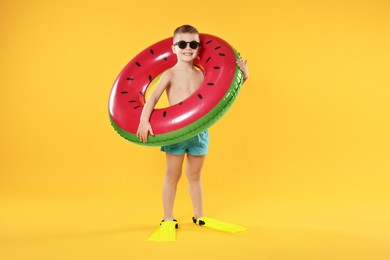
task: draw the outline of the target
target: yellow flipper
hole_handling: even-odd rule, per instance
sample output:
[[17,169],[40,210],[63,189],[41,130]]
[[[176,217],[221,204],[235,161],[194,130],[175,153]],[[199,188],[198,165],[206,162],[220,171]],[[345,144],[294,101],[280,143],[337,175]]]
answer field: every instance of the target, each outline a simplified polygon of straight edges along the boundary
[[175,241],[176,239],[176,234],[177,222],[173,220],[169,220],[171,221],[163,221],[161,222],[159,227],[148,239],[148,241],[167,242],[165,241]]
[[207,217],[203,217],[199,218],[196,218],[198,219],[193,218],[193,222],[198,225],[208,227],[217,230],[232,233],[242,232],[246,230],[246,228],[241,226],[224,222],[214,219]]

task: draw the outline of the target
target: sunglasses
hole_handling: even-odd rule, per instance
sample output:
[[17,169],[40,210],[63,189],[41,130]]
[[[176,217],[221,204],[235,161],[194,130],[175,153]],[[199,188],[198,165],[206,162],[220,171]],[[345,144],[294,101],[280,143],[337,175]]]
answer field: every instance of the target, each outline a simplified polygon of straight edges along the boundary
[[186,45],[189,44],[190,48],[195,50],[196,49],[199,47],[200,43],[196,41],[187,42],[185,41],[179,41],[174,44],[174,46],[178,46],[180,49],[184,49],[188,46]]

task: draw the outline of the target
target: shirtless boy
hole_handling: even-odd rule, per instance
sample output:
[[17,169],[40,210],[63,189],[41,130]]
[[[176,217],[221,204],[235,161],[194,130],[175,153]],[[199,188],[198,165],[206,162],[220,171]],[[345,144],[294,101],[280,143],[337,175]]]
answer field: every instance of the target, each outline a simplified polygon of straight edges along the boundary
[[[150,240],[166,241],[175,239],[175,227],[177,228],[177,222],[174,218],[173,209],[177,185],[180,179],[182,172],[182,168],[185,157],[187,161],[186,175],[189,183],[189,190],[192,202],[194,214],[193,219],[194,223],[201,225],[206,222],[208,224],[215,221],[204,216],[203,207],[203,196],[201,178],[201,172],[208,150],[209,138],[208,131],[206,130],[198,135],[180,143],[161,147],[161,150],[166,153],[166,172],[163,184],[162,195],[164,214],[163,220],[160,224],[159,231],[169,235],[165,238],[159,238],[157,233],[155,237],[151,236]],[[151,113],[163,92],[166,91],[169,103],[172,106],[184,100],[197,90],[201,84],[204,78],[203,73],[194,67],[193,61],[201,50],[199,34],[195,28],[189,25],[184,25],[175,29],[173,40],[172,51],[177,55],[177,63],[172,67],[163,73],[159,82],[151,94],[144,107],[142,112],[138,129],[137,136],[141,142],[148,142],[148,135],[154,135],[152,126],[149,121]],[[237,64],[244,73],[244,83],[249,75],[246,65],[246,61],[237,60]]]

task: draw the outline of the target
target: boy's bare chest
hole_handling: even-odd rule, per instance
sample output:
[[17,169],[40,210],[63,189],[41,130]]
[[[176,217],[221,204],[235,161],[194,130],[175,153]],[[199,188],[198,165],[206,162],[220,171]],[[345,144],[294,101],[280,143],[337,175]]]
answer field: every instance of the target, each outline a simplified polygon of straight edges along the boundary
[[170,84],[170,87],[171,91],[183,91],[187,92],[188,91],[193,92],[197,90],[201,84],[203,80],[203,78],[200,74],[196,73],[178,73],[172,77]]
[[172,76],[167,90],[168,99],[171,106],[182,101],[188,97],[198,89],[201,84],[203,80],[203,76],[201,73],[195,74],[197,73],[177,73]]

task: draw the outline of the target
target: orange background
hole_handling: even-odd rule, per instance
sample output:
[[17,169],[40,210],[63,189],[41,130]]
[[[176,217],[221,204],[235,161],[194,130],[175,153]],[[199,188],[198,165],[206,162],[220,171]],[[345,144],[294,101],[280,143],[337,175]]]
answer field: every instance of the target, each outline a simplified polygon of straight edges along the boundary
[[[386,1],[241,1],[236,3],[223,1],[108,1],[3,1],[0,5],[0,124],[0,259],[200,259],[389,259],[390,220],[390,138],[389,108],[390,89],[390,4]],[[202,229],[191,223],[192,211],[185,178],[179,185],[175,211],[181,226],[176,243],[157,244],[145,241],[157,226],[162,214],[160,199],[162,178],[164,174],[164,155],[156,148],[137,146],[121,138],[110,125],[108,117],[108,95],[115,78],[128,61],[146,47],[171,35],[175,27],[188,23],[196,26],[201,32],[217,35],[235,47],[248,62],[250,77],[232,108],[210,131],[211,143],[203,173],[206,212],[209,216],[249,227],[247,232],[233,235]]]

